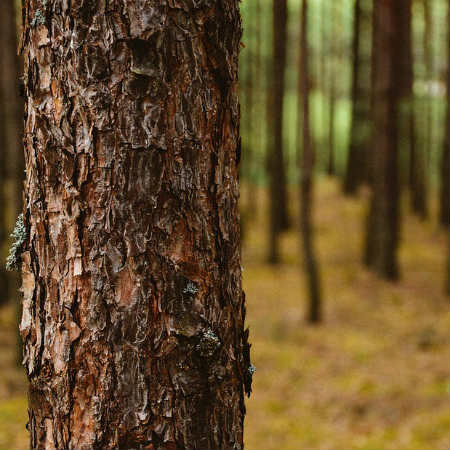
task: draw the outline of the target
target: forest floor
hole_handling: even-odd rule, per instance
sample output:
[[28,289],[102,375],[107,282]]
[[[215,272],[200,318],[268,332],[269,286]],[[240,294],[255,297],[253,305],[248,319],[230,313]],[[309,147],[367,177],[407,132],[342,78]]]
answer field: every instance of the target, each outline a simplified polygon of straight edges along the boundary
[[[307,298],[301,267],[298,234],[295,227],[282,237],[283,262],[275,268],[265,263],[267,238],[265,192],[261,189],[251,195],[257,206],[257,214],[248,225],[243,251],[244,283],[247,300],[247,319],[252,345],[252,361],[257,370],[254,376],[253,393],[247,403],[245,442],[248,450],[293,449],[440,450],[449,449],[450,414],[449,409],[449,300],[444,291],[448,242],[446,232],[438,227],[435,220],[421,222],[408,214],[404,219],[400,252],[401,280],[395,283],[383,282],[360,264],[367,195],[363,194],[357,199],[344,199],[336,182],[321,180],[317,186],[315,210],[316,242],[320,260],[324,302],[324,322],[318,326],[310,326],[305,321]],[[25,378],[22,371],[14,366],[15,351],[14,308],[9,306],[0,310],[0,450],[27,449]],[[293,194],[291,205],[298,204]]]

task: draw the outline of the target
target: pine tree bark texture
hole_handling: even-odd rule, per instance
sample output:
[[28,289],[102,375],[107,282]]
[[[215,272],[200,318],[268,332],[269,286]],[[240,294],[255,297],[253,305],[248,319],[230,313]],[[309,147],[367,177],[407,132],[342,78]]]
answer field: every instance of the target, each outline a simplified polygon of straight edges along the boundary
[[398,139],[399,95],[398,87],[401,80],[401,58],[404,42],[400,41],[397,33],[400,26],[402,5],[398,2],[393,2],[389,0],[377,0],[374,4],[374,17],[375,37],[373,45],[375,67],[374,72],[374,97],[373,101],[374,129],[373,174],[372,195],[368,220],[365,253],[365,263],[373,268],[381,276],[388,279],[394,279],[398,277],[398,271],[397,250],[399,238],[399,220]]
[[24,5],[23,51],[25,62],[26,112],[25,147],[27,172],[25,218],[28,237],[22,254],[23,312],[20,328],[24,343],[24,361],[29,379],[29,425],[32,449],[243,449],[244,390],[250,391],[251,373],[241,278],[238,207],[239,109],[237,93],[237,72],[241,25],[237,0],[25,0]]

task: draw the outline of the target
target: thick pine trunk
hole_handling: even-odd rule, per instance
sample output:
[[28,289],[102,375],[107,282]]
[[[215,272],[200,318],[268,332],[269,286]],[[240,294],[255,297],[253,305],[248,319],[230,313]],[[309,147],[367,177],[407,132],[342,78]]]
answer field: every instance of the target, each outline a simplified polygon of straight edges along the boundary
[[314,246],[314,237],[312,219],[313,185],[313,177],[315,161],[315,153],[313,145],[311,141],[310,118],[309,103],[309,75],[308,52],[307,27],[308,5],[307,0],[302,0],[301,15],[300,62],[298,91],[299,95],[299,115],[301,118],[301,133],[299,127],[299,132],[303,139],[297,141],[302,142],[301,160],[300,193],[300,226],[301,238],[303,246],[303,256],[305,272],[308,282],[309,305],[308,322],[316,323],[321,320],[321,297],[319,277],[317,262]]
[[286,65],[287,6],[287,0],[273,0],[273,59],[271,71],[271,79],[268,97],[268,113],[270,126],[268,128],[268,139],[269,145],[267,158],[270,181],[270,231],[269,262],[276,263],[280,260],[278,238],[280,233],[288,227],[289,223],[288,217],[287,200],[286,172],[284,160],[283,143],[283,104],[285,83],[284,81]]
[[147,0],[57,0],[50,2],[26,0],[24,8],[24,43],[26,102],[25,148],[27,169],[25,219],[27,238],[22,252],[23,314],[20,327],[25,346],[24,361],[29,379],[29,425],[32,449],[239,449],[243,448],[244,388],[249,391],[252,370],[244,324],[245,310],[241,279],[238,208],[239,108],[237,93],[237,71],[241,26],[237,0],[158,2]]
[[400,13],[401,5],[390,0],[380,0],[374,3],[374,13],[375,39],[373,45],[375,69],[374,76],[374,97],[373,102],[374,124],[376,140],[374,144],[373,161],[373,189],[368,220],[365,254],[365,262],[370,266],[381,276],[388,279],[394,279],[398,277],[397,251],[399,232],[399,190],[398,167],[398,137],[399,95],[398,88],[401,77],[400,58],[404,43],[399,40],[397,32],[400,25]]

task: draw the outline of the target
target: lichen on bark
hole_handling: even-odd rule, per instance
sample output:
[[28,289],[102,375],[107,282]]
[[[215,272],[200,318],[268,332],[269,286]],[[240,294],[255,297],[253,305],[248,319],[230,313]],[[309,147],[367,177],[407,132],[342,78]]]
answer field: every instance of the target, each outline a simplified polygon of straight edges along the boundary
[[26,228],[24,222],[23,214],[20,214],[17,219],[14,229],[11,235],[13,242],[10,249],[9,254],[6,260],[6,269],[10,271],[20,269],[21,259],[21,254],[23,245],[27,238],[27,233]]

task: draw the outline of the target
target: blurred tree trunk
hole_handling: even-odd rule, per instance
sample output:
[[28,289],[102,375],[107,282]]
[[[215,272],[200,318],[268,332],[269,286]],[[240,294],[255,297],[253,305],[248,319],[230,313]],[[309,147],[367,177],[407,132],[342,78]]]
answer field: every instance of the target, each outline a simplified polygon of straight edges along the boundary
[[360,185],[367,180],[367,157],[369,142],[369,125],[370,121],[369,116],[370,95],[365,74],[368,70],[363,66],[371,62],[363,59],[362,40],[367,34],[363,34],[364,16],[367,12],[367,1],[363,0],[355,0],[354,13],[352,48],[352,112],[350,140],[346,171],[343,188],[344,193],[348,195],[355,195]]
[[249,393],[252,370],[244,323],[245,309],[241,283],[238,203],[239,108],[237,92],[237,70],[241,31],[238,1],[184,3],[184,8],[169,7],[166,3],[125,0],[53,2],[24,1],[24,34],[25,82],[27,96],[25,142],[27,168],[25,221],[26,239],[21,257],[24,295],[21,331],[25,345],[25,364],[29,379],[29,425],[32,449],[243,449],[244,389]]
[[321,121],[322,137],[320,149],[320,157],[322,161],[323,155],[328,155],[330,143],[329,140],[329,125],[327,109],[328,105],[328,85],[329,79],[328,75],[329,67],[329,40],[327,34],[330,30],[327,30],[327,19],[329,16],[327,7],[331,7],[333,5],[325,1],[321,1],[321,41],[320,45],[321,53],[320,57],[321,65],[321,96],[322,100],[321,105]]
[[[1,201],[1,241],[2,255],[6,251],[10,241],[9,236],[17,216],[22,208],[22,197],[24,170],[24,163],[22,143],[23,127],[23,102],[19,94],[20,63],[17,53],[17,32],[14,0],[2,0],[0,4],[0,53],[2,57],[0,68],[0,149],[2,154],[0,163],[2,196]],[[4,265],[2,262],[0,272],[0,303],[8,298],[18,303],[18,278],[15,273],[5,274]]]
[[287,202],[286,172],[283,149],[283,103],[285,87],[286,51],[287,19],[287,0],[273,0],[273,60],[271,70],[271,80],[268,98],[268,114],[269,118],[268,137],[269,146],[267,158],[270,181],[270,233],[269,262],[278,263],[280,258],[278,238],[280,233],[288,228],[289,224]]
[[[8,301],[9,279],[8,274],[4,262],[8,253],[9,241],[8,237],[10,231],[8,217],[9,216],[7,196],[7,174],[6,167],[7,157],[6,152],[5,133],[2,119],[0,122],[0,254],[1,258],[0,271],[0,306]],[[0,117],[4,116],[4,104],[1,89],[0,92]]]
[[449,2],[449,11],[447,23],[448,27],[448,39],[447,43],[448,51],[447,76],[447,104],[445,128],[445,135],[442,152],[441,175],[440,207],[439,217],[440,215],[440,223],[444,226],[450,226],[450,0]]
[[432,44],[433,34],[433,27],[432,6],[430,0],[422,0],[423,4],[424,20],[425,29],[423,35],[423,45],[425,69],[425,75],[427,86],[427,97],[425,109],[425,152],[427,165],[429,165],[432,151],[433,139],[432,89],[430,84],[433,80],[433,48]]
[[311,140],[309,101],[310,82],[309,77],[309,63],[307,30],[308,24],[308,5],[307,0],[302,0],[301,15],[300,59],[298,93],[299,103],[299,117],[301,121],[302,149],[301,153],[300,200],[300,226],[303,248],[304,266],[308,282],[309,298],[309,307],[308,320],[312,323],[321,322],[321,296],[316,254],[314,248],[314,237],[312,219],[313,187],[313,179],[315,160],[315,152]]
[[334,2],[330,2],[331,37],[330,41],[329,68],[329,97],[328,132],[329,136],[328,140],[329,144],[328,153],[327,170],[327,174],[331,176],[335,175],[335,116],[336,94],[336,78],[337,74],[335,69],[335,60],[337,57],[336,44],[335,40],[339,39],[336,32],[336,11]]
[[259,143],[258,134],[260,121],[256,119],[256,107],[258,103],[258,97],[260,90],[260,35],[260,9],[259,0],[250,0],[247,10],[249,12],[247,21],[250,39],[247,44],[247,57],[246,64],[248,68],[247,78],[248,82],[246,104],[248,124],[247,129],[247,144],[244,150],[246,165],[247,190],[246,213],[249,217],[254,217],[256,213],[255,188],[253,177],[253,171],[256,154]]
[[399,212],[398,141],[399,89],[401,78],[401,54],[404,50],[404,42],[399,39],[398,32],[400,25],[402,4],[388,0],[379,0],[374,3],[375,38],[373,44],[375,68],[374,77],[374,128],[376,132],[376,140],[374,144],[373,165],[373,186],[367,228],[365,255],[365,263],[372,268],[381,276],[387,279],[396,279],[398,275],[397,253],[400,217]]
[[[371,51],[370,74],[370,132],[369,130],[370,141],[367,147],[366,166],[365,174],[367,182],[372,189],[375,174],[374,176],[374,160],[375,144],[377,136],[377,132],[374,121],[375,115],[375,67],[376,61],[375,40],[378,33],[377,26],[377,21],[375,17],[375,4],[377,0],[372,0],[371,19]],[[365,254],[364,258],[367,264],[370,257],[370,250],[369,241],[367,238],[366,243]]]
[[[332,75],[330,79],[329,106],[329,124],[328,122],[329,130],[329,146],[327,166],[327,175],[331,176],[335,175],[335,116],[336,94],[336,83],[335,79]],[[330,72],[331,75],[333,74],[333,69]]]
[[[414,131],[416,127],[416,122],[414,114],[413,77],[411,74],[411,80],[409,88],[411,92],[410,144],[410,179],[409,181],[411,193],[411,210],[421,218],[426,218],[428,213],[427,200],[427,168],[429,164],[429,155],[431,144],[431,105],[429,99],[426,100],[425,109],[425,117],[421,118],[422,126],[425,131],[424,145],[416,146],[417,137]],[[430,58],[429,45],[426,41],[430,36],[428,12],[425,13],[426,30],[424,34],[424,49],[427,84],[431,78],[429,70]],[[412,16],[411,11],[411,1],[409,1],[409,30],[407,30],[409,37],[407,44],[408,54],[410,57],[411,73],[413,64],[411,37],[412,32],[411,27]],[[423,0],[424,11],[428,11],[428,0]],[[405,21],[405,29],[407,24]]]
[[245,242],[250,219],[253,216],[253,202],[249,200],[254,198],[254,190],[251,181],[251,168],[252,164],[254,147],[253,140],[253,101],[254,92],[253,85],[254,77],[253,58],[254,58],[252,46],[253,40],[253,24],[254,16],[252,7],[254,0],[248,0],[242,16],[243,21],[245,25],[245,29],[243,38],[245,46],[241,54],[240,77],[242,79],[240,96],[241,100],[241,108],[242,154],[244,155],[240,169],[240,179],[245,182],[245,189],[246,197],[242,196],[242,201],[240,205],[241,242]]

